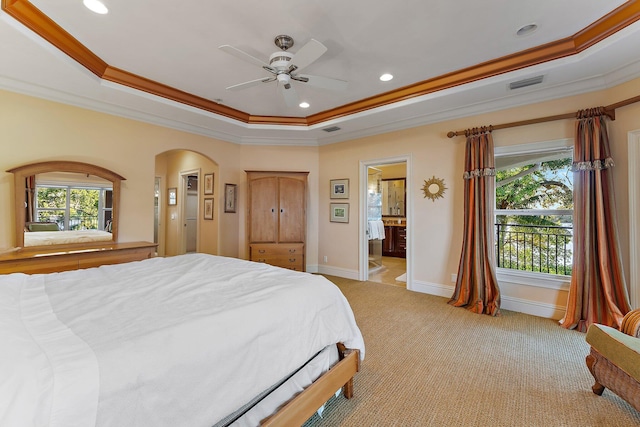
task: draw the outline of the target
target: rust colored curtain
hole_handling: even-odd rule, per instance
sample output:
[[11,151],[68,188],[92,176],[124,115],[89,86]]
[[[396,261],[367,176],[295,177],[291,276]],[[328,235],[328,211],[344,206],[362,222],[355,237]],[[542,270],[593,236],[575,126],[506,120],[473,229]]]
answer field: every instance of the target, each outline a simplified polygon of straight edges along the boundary
[[36,221],[35,210],[35,205],[36,189],[35,191],[36,181],[35,176],[31,176],[25,178],[26,204],[26,220],[29,222]]
[[495,270],[495,253],[493,233],[493,211],[492,202],[494,198],[495,177],[493,140],[490,127],[467,129],[464,181],[464,235],[462,249],[455,290],[449,304],[467,309],[478,314],[499,315],[500,295]]
[[576,134],[574,149],[574,216],[573,267],[566,313],[560,324],[567,329],[576,329],[583,332],[594,322],[618,328],[624,315],[630,310],[629,299],[621,264],[615,209],[614,192],[611,167],[615,166],[610,154],[609,142],[606,128],[604,108],[600,107],[577,112]]

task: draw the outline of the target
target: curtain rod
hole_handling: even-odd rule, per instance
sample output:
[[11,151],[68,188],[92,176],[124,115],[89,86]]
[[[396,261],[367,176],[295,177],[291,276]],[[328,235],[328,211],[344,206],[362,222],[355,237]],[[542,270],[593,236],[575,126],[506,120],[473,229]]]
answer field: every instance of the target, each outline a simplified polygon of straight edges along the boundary
[[[568,113],[557,115],[544,117],[496,125],[492,126],[493,130],[503,129],[527,125],[559,120],[576,118],[576,113]],[[640,96],[636,96],[604,107],[605,113],[611,120],[615,120],[615,109],[632,104],[636,102],[640,102]],[[465,130],[459,131],[451,131],[446,134],[450,138],[457,136],[465,135]]]

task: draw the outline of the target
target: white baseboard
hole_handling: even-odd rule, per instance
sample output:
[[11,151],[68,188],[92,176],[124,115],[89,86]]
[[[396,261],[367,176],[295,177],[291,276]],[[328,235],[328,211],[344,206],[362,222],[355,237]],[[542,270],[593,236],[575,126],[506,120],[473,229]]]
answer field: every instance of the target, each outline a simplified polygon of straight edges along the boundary
[[319,265],[317,271],[318,273],[355,280],[359,280],[359,274],[357,270],[344,269],[342,268],[327,266]]
[[317,263],[316,265],[306,265],[306,269],[305,271],[309,273],[317,273],[319,272]]
[[420,281],[414,280],[410,286],[409,290],[422,293],[444,297],[449,298],[451,297],[454,291],[454,286],[440,284]]
[[[524,313],[534,316],[558,320],[565,316],[566,308],[562,306],[534,301],[508,296],[503,294],[501,297],[501,308],[507,310]],[[409,286],[408,290],[427,294],[448,298],[454,294],[455,286],[414,280]],[[358,271],[320,265],[317,272],[321,274],[325,274],[354,280],[358,280]],[[317,266],[308,266],[308,271],[312,273],[311,269]]]
[[[507,296],[501,294],[501,308],[507,310],[519,312],[545,318],[558,320],[563,318],[567,308],[556,305],[544,303]],[[453,295],[455,288],[454,286],[418,281],[414,281],[410,290],[423,293],[449,298]]]
[[563,318],[566,312],[566,307],[564,307],[553,304],[544,303],[507,296],[502,295],[501,298],[501,308],[507,310],[519,312],[545,318],[548,318],[556,320]]

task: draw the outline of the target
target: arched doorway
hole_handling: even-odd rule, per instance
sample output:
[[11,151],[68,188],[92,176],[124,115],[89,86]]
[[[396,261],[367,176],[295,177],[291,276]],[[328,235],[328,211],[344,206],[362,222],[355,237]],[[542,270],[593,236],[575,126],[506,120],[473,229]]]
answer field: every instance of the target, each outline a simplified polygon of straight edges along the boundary
[[189,150],[176,149],[158,154],[155,159],[155,205],[154,235],[158,244],[158,255],[163,256],[170,256],[193,252],[218,254],[218,234],[220,189],[218,177],[219,167],[217,163],[202,154]]

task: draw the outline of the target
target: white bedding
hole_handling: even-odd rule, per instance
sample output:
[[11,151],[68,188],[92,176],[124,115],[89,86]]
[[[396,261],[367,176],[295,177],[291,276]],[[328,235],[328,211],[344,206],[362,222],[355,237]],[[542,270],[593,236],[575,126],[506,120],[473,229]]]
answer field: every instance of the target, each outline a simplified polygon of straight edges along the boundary
[[194,254],[46,275],[13,274],[0,277],[0,335],[3,341],[0,357],[0,426],[155,426],[210,426],[288,374],[326,346],[338,342],[360,350],[364,358],[364,343],[348,303],[337,287],[323,277],[230,258]]
[[98,230],[72,230],[68,231],[49,231],[27,232],[24,233],[24,247],[37,246],[42,246],[62,244],[99,242],[112,241],[112,234],[106,231]]

